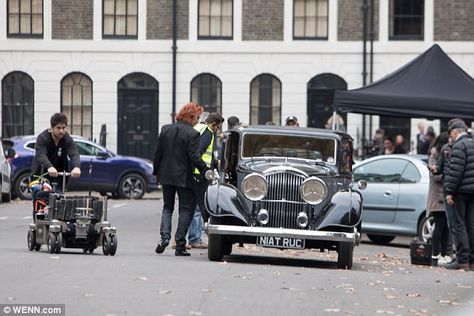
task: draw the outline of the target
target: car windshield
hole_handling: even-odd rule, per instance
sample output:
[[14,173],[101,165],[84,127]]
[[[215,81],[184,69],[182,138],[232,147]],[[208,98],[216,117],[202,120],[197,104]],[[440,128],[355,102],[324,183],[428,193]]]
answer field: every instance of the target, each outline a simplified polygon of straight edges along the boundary
[[298,135],[286,135],[264,134],[251,134],[247,133],[243,135],[242,154],[242,158],[265,157],[283,157],[304,159],[317,160],[329,163],[334,164],[336,159],[335,155],[336,149],[336,143],[335,139],[319,137],[320,138]]

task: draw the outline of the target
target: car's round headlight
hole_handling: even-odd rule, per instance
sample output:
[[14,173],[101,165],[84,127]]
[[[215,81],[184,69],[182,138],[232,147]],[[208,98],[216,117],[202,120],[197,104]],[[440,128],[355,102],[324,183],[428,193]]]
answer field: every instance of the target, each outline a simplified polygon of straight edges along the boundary
[[263,199],[267,193],[268,187],[267,181],[266,181],[265,177],[257,173],[253,173],[246,176],[243,181],[241,186],[243,194],[245,195],[245,197],[253,201],[257,201]]
[[320,179],[316,177],[310,177],[303,182],[300,188],[300,194],[304,201],[310,204],[315,205],[321,203],[325,197],[327,193],[327,188],[324,182]]

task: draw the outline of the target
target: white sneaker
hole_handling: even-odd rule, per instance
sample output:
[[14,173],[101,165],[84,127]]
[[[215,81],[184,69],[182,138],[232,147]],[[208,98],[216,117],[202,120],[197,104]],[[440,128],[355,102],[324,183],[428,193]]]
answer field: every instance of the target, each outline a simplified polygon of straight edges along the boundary
[[438,262],[439,264],[443,264],[443,265],[451,262],[452,260],[453,259],[449,256],[447,255],[445,256],[441,256],[438,258]]

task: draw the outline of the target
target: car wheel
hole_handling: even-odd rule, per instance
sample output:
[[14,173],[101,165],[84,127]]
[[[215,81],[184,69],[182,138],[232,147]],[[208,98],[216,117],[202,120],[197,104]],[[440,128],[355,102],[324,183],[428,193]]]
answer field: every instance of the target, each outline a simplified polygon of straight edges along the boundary
[[120,198],[127,199],[138,199],[142,198],[145,193],[146,186],[145,181],[143,177],[135,173],[131,173],[126,175],[121,179],[118,190],[118,194]]
[[354,244],[349,242],[340,242],[339,244],[338,253],[338,257],[337,264],[338,268],[342,269],[346,269],[350,270],[352,268],[353,262],[353,258]]
[[29,174],[30,173],[27,172],[20,174],[17,178],[14,185],[14,192],[15,196],[16,196],[23,200],[31,200],[32,196],[28,189],[29,179]]
[[422,240],[426,242],[432,238],[433,233],[435,226],[434,219],[433,215],[428,217],[424,216],[422,220],[420,222],[418,230],[418,237]]
[[9,193],[2,193],[2,202],[10,202],[11,200],[11,192],[7,192]]
[[377,235],[375,234],[367,234],[367,236],[372,242],[376,244],[380,244],[384,245],[389,243],[394,240],[396,236]]
[[62,237],[61,234],[57,233],[54,233],[50,232],[48,236],[48,249],[50,254],[57,253],[55,254],[59,254],[61,250]]
[[[226,250],[226,247],[224,239],[225,237],[222,235],[210,234],[208,237],[208,259],[211,261],[221,261],[226,251],[230,254],[231,250],[231,248],[229,252],[228,246]],[[216,220],[215,218],[211,216],[209,220],[210,225],[211,224],[216,224]],[[232,244],[230,244],[230,247],[232,247]]]

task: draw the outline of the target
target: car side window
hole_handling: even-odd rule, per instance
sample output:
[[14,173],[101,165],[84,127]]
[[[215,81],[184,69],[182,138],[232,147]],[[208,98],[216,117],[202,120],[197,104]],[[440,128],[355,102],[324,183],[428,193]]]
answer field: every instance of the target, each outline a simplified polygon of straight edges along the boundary
[[353,172],[354,179],[355,181],[364,180],[370,183],[395,183],[399,182],[402,174],[408,162],[406,160],[398,159],[382,159],[369,162],[356,168]]
[[27,144],[26,147],[34,150],[35,148],[35,142],[31,142]]
[[76,144],[80,155],[95,156],[101,151],[101,149],[88,143],[77,141],[76,140]]
[[416,166],[409,162],[405,168],[400,179],[400,183],[416,183],[420,181],[421,177],[421,176]]

